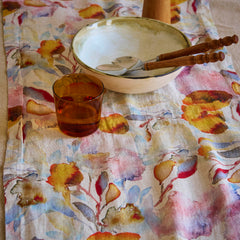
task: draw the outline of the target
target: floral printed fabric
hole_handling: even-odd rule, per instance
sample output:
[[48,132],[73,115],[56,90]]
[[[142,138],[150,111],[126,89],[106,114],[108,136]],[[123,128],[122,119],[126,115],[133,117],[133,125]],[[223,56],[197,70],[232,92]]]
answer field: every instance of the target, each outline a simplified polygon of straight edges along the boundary
[[[178,77],[163,88],[150,93],[134,95],[118,93],[107,91],[104,98],[102,117],[99,130],[86,138],[71,138],[61,133],[57,126],[51,87],[53,82],[62,75],[81,70],[72,55],[70,48],[72,37],[83,26],[99,19],[114,16],[141,16],[142,0],[86,0],[82,1],[18,0],[9,1],[3,0],[4,39],[7,64],[9,133],[4,172],[6,235],[6,239],[36,239],[112,240],[207,239],[239,239],[240,233],[240,89],[240,78],[234,71],[230,57],[225,47],[226,58],[224,62],[184,68]],[[172,0],[172,24],[186,34],[193,44],[218,36],[210,13],[208,0]]]

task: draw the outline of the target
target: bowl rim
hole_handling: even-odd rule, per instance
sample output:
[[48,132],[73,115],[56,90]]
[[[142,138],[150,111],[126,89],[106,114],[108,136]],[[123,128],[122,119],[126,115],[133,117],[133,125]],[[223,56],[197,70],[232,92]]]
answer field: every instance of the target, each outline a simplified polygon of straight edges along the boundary
[[103,22],[110,21],[123,20],[134,20],[158,22],[159,23],[173,29],[181,34],[190,48],[191,44],[192,45],[190,41],[186,35],[181,31],[175,27],[170,24],[162,22],[163,21],[144,17],[123,16],[119,17],[113,17],[102,19],[92,23],[86,25],[77,31],[74,36],[71,43],[71,50],[73,53],[74,57],[80,65],[90,71],[94,72],[95,74],[99,74],[103,76],[110,76],[117,79],[121,79],[122,78],[134,80],[143,79],[154,78],[154,77],[158,78],[159,77],[168,75],[174,72],[180,70],[178,69],[185,67],[183,66],[175,67],[174,69],[166,73],[154,75],[155,76],[138,76],[134,77],[126,76],[122,75],[118,76],[111,74],[105,73],[89,66],[79,59],[79,58],[75,52],[73,45],[75,40],[80,32],[85,30],[85,29],[90,27],[95,24],[100,24]]

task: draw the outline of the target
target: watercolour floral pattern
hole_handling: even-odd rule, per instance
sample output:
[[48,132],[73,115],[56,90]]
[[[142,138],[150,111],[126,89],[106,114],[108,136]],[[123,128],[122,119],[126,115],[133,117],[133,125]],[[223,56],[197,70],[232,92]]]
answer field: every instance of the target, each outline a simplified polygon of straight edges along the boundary
[[[157,239],[238,239],[240,232],[238,226],[240,222],[240,95],[240,79],[233,69],[230,58],[226,59],[227,63],[218,65],[212,64],[184,68],[181,73],[166,86],[153,92],[135,95],[118,93],[107,90],[104,97],[102,115],[99,129],[93,134],[84,138],[75,138],[69,137],[60,132],[57,125],[51,87],[54,81],[65,74],[82,71],[71,51],[71,42],[74,35],[80,28],[99,19],[122,16],[141,16],[143,0],[97,0],[75,1],[23,0],[3,1],[4,43],[7,65],[8,87],[8,140],[4,170],[4,175],[6,239],[49,239],[120,240]],[[210,14],[208,0],[171,0],[171,21],[174,26],[184,32],[192,43],[197,43],[204,39],[219,38]],[[226,49],[221,49],[227,55]]]

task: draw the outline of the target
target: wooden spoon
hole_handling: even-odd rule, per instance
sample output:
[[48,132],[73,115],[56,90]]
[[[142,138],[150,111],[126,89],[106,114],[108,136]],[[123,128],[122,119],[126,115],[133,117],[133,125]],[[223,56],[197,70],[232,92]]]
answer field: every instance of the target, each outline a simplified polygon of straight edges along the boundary
[[157,61],[169,59],[178,57],[190,55],[194,54],[207,52],[207,51],[216,49],[220,48],[224,46],[229,46],[234,43],[237,44],[239,39],[237,35],[232,35],[234,36],[227,36],[223,38],[221,38],[217,40],[213,40],[207,41],[203,43],[198,44],[191,46],[190,47],[175,51],[159,55],[157,58]]
[[225,56],[223,52],[217,53],[204,54],[196,56],[192,56],[192,54],[204,53],[210,50],[218,49],[224,46],[228,46],[234,43],[236,44],[239,40],[237,34],[232,36],[228,36],[221,38],[217,40],[213,40],[202,43],[179,50],[167,53],[162,54],[158,56],[154,59],[144,62],[139,59],[135,57],[129,56],[125,56],[117,58],[112,64],[104,64],[97,66],[97,70],[113,75],[122,75],[128,72],[136,70],[151,70],[159,68],[170,67],[184,66],[196,64],[201,64],[205,62],[209,62],[222,61]]
[[205,54],[201,54],[194,56],[193,55],[189,56],[185,56],[172,59],[165,60],[153,62],[149,62],[143,63],[136,68],[132,69],[124,68],[116,64],[104,64],[99,66],[98,70],[99,70],[105,73],[117,76],[120,76],[133,71],[140,70],[151,70],[161,68],[174,67],[183,66],[187,66],[197,64],[201,64],[210,62],[223,61],[226,55],[222,52],[217,52],[219,53],[213,52],[215,53]]

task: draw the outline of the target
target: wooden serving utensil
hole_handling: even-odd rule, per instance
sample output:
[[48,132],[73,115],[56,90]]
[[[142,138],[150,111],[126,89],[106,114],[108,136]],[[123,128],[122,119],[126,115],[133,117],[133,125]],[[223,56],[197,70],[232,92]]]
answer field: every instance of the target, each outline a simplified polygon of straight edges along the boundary
[[215,53],[204,54],[200,54],[195,56],[191,55],[192,56],[184,56],[171,59],[145,63],[143,67],[143,70],[151,70],[161,68],[169,67],[188,66],[196,64],[201,64],[206,63],[219,61],[223,61],[225,57],[225,54],[222,52],[213,52]]
[[[187,66],[197,64],[201,64],[210,62],[223,61],[225,57],[224,52],[205,53],[210,50],[215,50],[220,48],[224,46],[229,46],[234,43],[238,43],[238,36],[236,35],[223,37],[217,40],[213,40],[202,43],[179,50],[167,53],[162,54],[154,59],[144,62],[134,57],[130,56],[125,56],[117,58],[112,64],[104,64],[97,66],[97,69],[103,72],[114,75],[121,75],[137,70],[153,70],[153,69],[170,67]],[[126,67],[129,65],[131,67]],[[197,54],[199,55],[192,55]]]
[[237,35],[232,35],[234,36],[227,36],[223,38],[221,38],[217,40],[213,40],[202,43],[183,49],[167,53],[159,55],[157,58],[157,61],[165,60],[179,57],[184,56],[186,56],[194,54],[207,52],[207,51],[216,49],[220,48],[224,46],[229,46],[234,43],[237,44],[239,39]]
[[153,62],[142,63],[141,65],[133,69],[130,69],[124,68],[118,65],[112,64],[107,64],[99,65],[99,70],[106,73],[117,76],[123,75],[131,72],[137,70],[152,70],[160,68],[175,67],[184,66],[188,66],[196,64],[200,64],[219,61],[223,61],[226,55],[222,52],[215,52],[213,53],[209,53],[196,55],[186,56],[171,59]]

